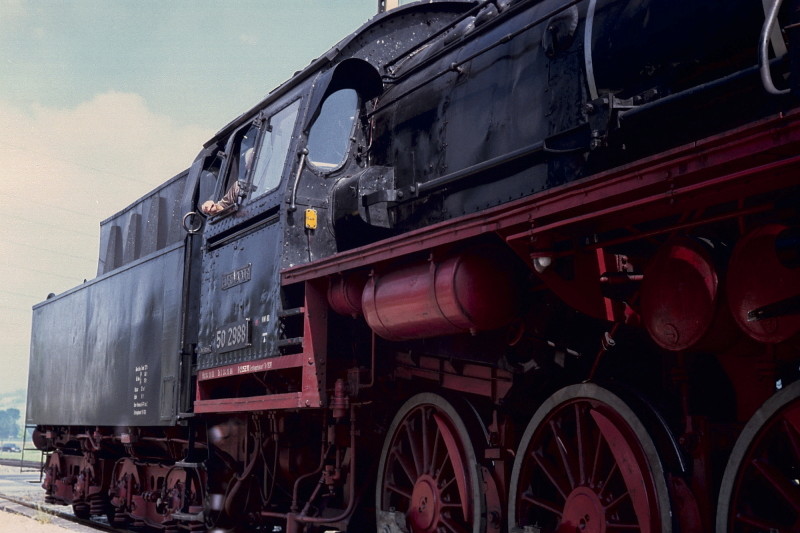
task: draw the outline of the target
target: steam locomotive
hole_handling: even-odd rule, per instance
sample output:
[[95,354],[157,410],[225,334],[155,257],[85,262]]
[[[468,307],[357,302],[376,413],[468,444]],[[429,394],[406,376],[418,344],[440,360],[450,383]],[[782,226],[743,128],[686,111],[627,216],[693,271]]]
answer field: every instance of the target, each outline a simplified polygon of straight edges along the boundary
[[[27,423],[37,425],[33,442],[47,454],[44,484],[47,501],[71,505],[77,516],[107,515],[112,524],[176,531],[549,532],[787,532],[800,530],[800,149],[798,0],[432,0],[380,13],[210,138],[188,169],[102,223],[97,278],[34,306]],[[200,204],[227,196],[234,199],[211,217]]]

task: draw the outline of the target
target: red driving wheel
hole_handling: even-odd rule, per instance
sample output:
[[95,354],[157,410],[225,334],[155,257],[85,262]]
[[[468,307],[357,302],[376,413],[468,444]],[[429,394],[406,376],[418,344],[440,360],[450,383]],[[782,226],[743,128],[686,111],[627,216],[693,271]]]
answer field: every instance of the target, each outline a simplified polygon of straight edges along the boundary
[[784,388],[770,398],[750,419],[740,435],[730,457],[721,485],[717,515],[717,533],[749,533],[764,532],[787,533],[800,531],[800,441],[800,380]]
[[410,398],[398,411],[386,437],[379,467],[376,493],[378,529],[395,530],[390,524],[413,533],[444,532],[483,532],[485,506],[480,484],[479,467],[467,425],[451,403],[436,394],[423,393]]
[[625,530],[647,533],[661,533],[671,530],[669,495],[657,450],[635,413],[616,395],[594,384],[583,384],[562,388],[542,404],[527,426],[516,455],[511,477],[509,507],[509,530],[530,528],[541,533],[569,532],[596,533]]

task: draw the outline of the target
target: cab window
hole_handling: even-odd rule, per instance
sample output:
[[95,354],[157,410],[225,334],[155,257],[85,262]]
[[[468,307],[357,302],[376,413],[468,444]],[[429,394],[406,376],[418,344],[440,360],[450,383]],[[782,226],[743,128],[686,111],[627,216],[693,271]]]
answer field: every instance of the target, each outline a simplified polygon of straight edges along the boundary
[[204,162],[203,169],[200,174],[199,181],[198,207],[207,200],[214,200],[221,168],[223,162],[222,153],[217,146],[215,152],[208,156]]
[[351,88],[344,88],[332,93],[325,99],[319,114],[309,132],[307,147],[309,152],[308,161],[323,172],[337,169],[344,163],[353,133],[359,104],[359,99],[357,91]]
[[230,160],[225,181],[225,185],[220,193],[224,196],[237,182],[241,185],[246,182],[248,174],[252,167],[252,163],[254,158],[255,144],[258,132],[258,126],[254,124],[241,131],[235,136],[230,151]]
[[296,120],[299,106],[299,99],[282,110],[276,113],[269,119],[261,143],[250,189],[252,198],[258,197],[275,188],[280,182],[286,161],[290,143]]

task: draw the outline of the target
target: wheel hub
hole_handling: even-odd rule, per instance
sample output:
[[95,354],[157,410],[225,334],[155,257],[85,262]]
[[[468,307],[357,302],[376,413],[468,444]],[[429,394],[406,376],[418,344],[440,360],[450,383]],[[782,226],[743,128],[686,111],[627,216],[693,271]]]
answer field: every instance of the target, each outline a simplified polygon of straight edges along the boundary
[[412,494],[409,515],[412,531],[416,532],[431,531],[438,522],[440,510],[439,493],[436,480],[428,475],[422,475],[416,481]]
[[596,493],[587,487],[581,486],[574,489],[568,497],[565,503],[562,521],[559,531],[574,531],[578,533],[605,533],[605,508]]

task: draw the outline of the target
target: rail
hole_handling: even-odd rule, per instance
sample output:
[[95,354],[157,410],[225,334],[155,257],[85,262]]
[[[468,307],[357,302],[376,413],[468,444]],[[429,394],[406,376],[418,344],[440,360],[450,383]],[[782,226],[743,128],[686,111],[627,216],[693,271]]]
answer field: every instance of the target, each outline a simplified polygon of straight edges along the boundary
[[[96,519],[80,519],[69,513],[51,507],[43,504],[25,501],[6,495],[0,494],[0,511],[21,515],[32,519],[41,521],[42,515],[53,517],[55,525],[64,527],[67,530],[75,531],[73,524],[78,524],[90,530],[120,533],[134,533],[133,531],[125,529],[116,528]],[[58,521],[64,521],[59,524]]]

